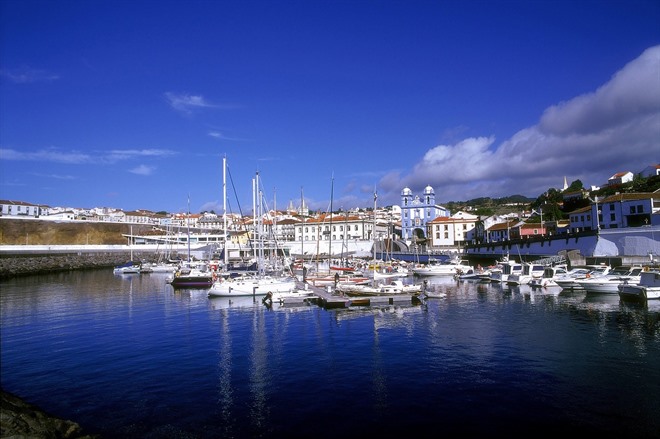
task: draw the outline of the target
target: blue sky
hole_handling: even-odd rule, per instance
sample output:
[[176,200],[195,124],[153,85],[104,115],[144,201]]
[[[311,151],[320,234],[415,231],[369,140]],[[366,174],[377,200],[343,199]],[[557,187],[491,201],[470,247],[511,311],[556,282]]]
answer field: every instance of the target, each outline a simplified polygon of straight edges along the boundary
[[435,189],[437,203],[520,194],[535,198],[549,188],[579,179],[587,186],[601,185],[617,171],[637,172],[660,161],[660,2],[641,0],[611,1],[501,1],[284,0],[204,1],[0,0],[0,198],[59,206],[162,210],[178,212],[205,210],[222,211],[222,159],[226,156],[231,178],[228,190],[229,204],[250,211],[252,203],[252,179],[258,171],[269,209],[300,203],[301,193],[313,209],[372,207],[375,188],[379,206],[398,204],[404,186],[419,194],[429,184]]

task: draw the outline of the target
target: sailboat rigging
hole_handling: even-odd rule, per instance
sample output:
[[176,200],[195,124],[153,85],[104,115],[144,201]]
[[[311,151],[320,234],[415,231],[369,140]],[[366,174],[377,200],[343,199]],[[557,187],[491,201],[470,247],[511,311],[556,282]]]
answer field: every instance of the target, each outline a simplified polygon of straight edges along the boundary
[[247,275],[226,279],[220,278],[210,287],[208,296],[232,297],[245,296],[264,296],[276,293],[291,293],[296,289],[297,285],[296,279],[291,276],[266,275],[264,261],[265,257],[264,250],[264,242],[265,236],[263,224],[263,199],[260,186],[259,173],[257,172],[252,182],[253,196],[253,223],[255,236],[257,243],[254,254],[257,258],[257,273],[253,275]]

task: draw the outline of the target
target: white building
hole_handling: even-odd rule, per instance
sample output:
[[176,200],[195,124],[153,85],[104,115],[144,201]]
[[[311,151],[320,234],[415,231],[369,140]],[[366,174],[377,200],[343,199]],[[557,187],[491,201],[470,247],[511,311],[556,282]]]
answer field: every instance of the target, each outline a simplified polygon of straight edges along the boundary
[[660,193],[625,193],[608,196],[602,199],[598,199],[590,206],[571,212],[570,217],[570,232],[576,232],[590,230],[623,228],[630,227],[639,227],[647,225],[660,225]]
[[457,247],[473,240],[475,228],[479,218],[478,216],[459,211],[451,217],[443,216],[437,218],[427,223],[427,237],[430,247],[434,248],[443,247]]
[[37,218],[48,214],[48,207],[43,205],[37,205],[20,201],[4,200],[0,200],[0,216],[27,217]]

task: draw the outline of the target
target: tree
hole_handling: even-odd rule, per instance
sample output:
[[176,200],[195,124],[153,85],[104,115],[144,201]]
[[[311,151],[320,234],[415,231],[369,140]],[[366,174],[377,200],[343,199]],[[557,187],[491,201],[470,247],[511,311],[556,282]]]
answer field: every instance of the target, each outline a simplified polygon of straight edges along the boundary
[[578,191],[584,189],[583,182],[582,184],[581,180],[577,179],[578,180],[573,181],[566,190],[566,192],[573,192]]

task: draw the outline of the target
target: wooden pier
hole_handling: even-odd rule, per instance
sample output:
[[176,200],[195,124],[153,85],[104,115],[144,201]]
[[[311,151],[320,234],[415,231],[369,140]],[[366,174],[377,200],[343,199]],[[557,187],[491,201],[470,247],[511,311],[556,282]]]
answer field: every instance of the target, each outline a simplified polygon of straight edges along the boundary
[[378,306],[400,304],[415,304],[420,302],[418,294],[399,294],[372,296],[348,296],[336,294],[326,289],[309,286],[314,290],[314,294],[313,298],[308,299],[309,302],[314,303],[326,309],[339,308],[348,308],[354,306]]

